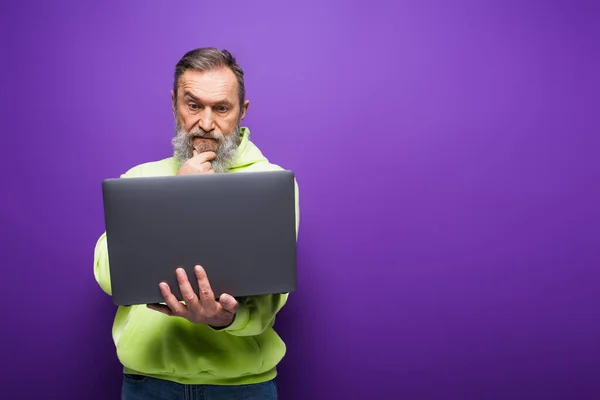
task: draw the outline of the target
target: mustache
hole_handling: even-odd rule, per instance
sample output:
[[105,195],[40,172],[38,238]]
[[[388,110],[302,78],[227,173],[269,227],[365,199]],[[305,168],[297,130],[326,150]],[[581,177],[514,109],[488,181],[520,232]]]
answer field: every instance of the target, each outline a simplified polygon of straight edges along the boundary
[[188,133],[188,137],[190,142],[191,142],[196,138],[214,139],[218,141],[219,141],[224,137],[218,133],[214,131],[205,131],[201,129],[194,129]]

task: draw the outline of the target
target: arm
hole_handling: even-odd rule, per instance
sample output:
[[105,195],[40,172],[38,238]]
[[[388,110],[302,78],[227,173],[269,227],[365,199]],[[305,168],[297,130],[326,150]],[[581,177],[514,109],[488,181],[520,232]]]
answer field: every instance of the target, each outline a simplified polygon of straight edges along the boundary
[[239,300],[239,307],[234,317],[232,324],[227,327],[220,329],[235,336],[254,336],[260,334],[273,325],[276,315],[283,307],[286,304],[289,294],[280,294],[246,297]]
[[110,276],[108,256],[106,240],[106,232],[104,232],[97,241],[94,252],[94,276],[97,282],[103,291],[109,295],[112,295]]

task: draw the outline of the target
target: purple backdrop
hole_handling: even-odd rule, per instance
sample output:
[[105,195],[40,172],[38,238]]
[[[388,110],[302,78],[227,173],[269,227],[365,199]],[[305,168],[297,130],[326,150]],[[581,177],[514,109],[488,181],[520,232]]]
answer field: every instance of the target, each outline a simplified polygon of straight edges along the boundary
[[103,230],[101,179],[117,176],[135,164],[169,156],[172,131],[169,93],[174,63],[189,48],[211,45],[232,50],[246,70],[250,110],[246,121],[256,142],[271,160],[295,171],[300,185],[302,218],[299,245],[299,288],[278,320],[277,328],[288,344],[288,354],[280,369],[281,399],[405,398],[410,399],[600,399],[600,227],[600,141],[598,61],[599,7],[595,1],[501,2],[425,0],[400,2],[245,2],[90,2],[70,1],[3,2],[0,8],[4,189],[1,217],[3,274],[0,285],[5,305],[0,340],[2,351],[0,397],[14,399],[50,397],[100,399],[119,398],[120,370],[110,336],[114,307],[94,282],[92,267],[94,243]]

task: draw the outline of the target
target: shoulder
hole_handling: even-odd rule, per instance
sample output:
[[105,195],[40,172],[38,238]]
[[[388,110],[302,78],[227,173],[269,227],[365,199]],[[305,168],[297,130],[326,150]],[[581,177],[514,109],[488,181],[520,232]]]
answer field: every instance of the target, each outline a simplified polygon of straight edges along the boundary
[[281,171],[288,170],[277,164],[272,163],[265,159],[265,160],[258,161],[239,169],[236,169],[230,172],[250,172]]
[[173,157],[169,157],[164,159],[142,163],[135,166],[126,171],[121,177],[127,178],[130,177],[138,177],[161,176],[165,176],[174,175],[176,171],[176,166],[175,161]]
[[252,172],[273,171],[280,171],[285,169],[280,166],[272,163],[266,160],[261,160],[246,166],[238,171],[248,172]]
[[[272,163],[265,159],[246,166],[242,169],[235,170],[231,172],[253,172],[274,171],[282,171],[287,169],[279,165]],[[298,198],[299,188],[297,176],[294,176],[294,182],[296,194]]]

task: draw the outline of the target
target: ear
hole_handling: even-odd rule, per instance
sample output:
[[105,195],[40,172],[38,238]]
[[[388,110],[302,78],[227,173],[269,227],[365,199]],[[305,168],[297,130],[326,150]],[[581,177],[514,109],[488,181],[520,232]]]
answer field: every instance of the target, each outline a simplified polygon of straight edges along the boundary
[[248,101],[250,100],[245,100],[244,105],[243,104],[241,112],[241,116],[240,120],[242,120],[244,119],[249,107],[250,102]]
[[175,101],[176,100],[175,97],[173,90],[171,90],[170,93],[171,93],[172,103],[172,108],[173,114],[175,114],[175,110],[176,106]]

